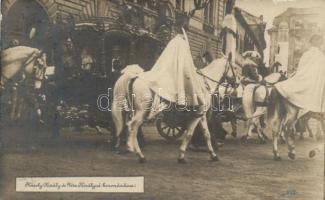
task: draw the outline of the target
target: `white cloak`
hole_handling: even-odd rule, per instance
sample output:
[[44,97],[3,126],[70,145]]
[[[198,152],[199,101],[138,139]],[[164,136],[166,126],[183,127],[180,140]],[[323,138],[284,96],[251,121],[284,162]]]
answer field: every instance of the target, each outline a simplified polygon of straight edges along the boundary
[[192,106],[201,105],[205,105],[206,93],[207,92],[199,81],[197,77],[196,69],[194,65],[189,45],[186,34],[184,31],[184,35],[179,34],[174,37],[168,44],[160,56],[151,70],[143,73],[138,77],[146,83],[152,91],[161,97],[171,102],[175,103],[179,105],[188,105]]
[[287,99],[293,104],[303,109],[314,112],[325,112],[325,56],[319,49],[315,47],[311,47],[307,52],[305,52],[301,58],[295,75],[287,80],[276,84],[275,86],[282,96]]

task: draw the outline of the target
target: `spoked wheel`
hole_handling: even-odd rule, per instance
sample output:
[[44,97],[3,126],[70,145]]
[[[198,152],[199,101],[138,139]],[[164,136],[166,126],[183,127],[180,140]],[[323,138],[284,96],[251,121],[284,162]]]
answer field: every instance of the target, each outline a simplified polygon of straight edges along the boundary
[[159,134],[168,141],[170,142],[174,142],[178,139],[184,134],[185,130],[185,128],[181,126],[180,125],[167,123],[164,119],[159,117],[156,121],[156,126]]

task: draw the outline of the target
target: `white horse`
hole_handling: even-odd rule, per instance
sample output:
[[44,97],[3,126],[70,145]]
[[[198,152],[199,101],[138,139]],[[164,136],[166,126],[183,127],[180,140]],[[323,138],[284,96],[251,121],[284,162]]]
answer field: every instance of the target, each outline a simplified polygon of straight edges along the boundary
[[43,79],[45,74],[46,66],[46,59],[44,55],[41,51],[35,48],[24,46],[17,46],[10,48],[6,49],[1,52],[1,81],[0,83],[1,89],[4,89],[9,82],[13,83],[20,82],[26,79],[31,78],[35,80],[34,85],[35,89],[40,87],[40,83]]
[[[3,91],[11,90],[10,98],[9,102],[11,106],[10,111],[10,119],[13,120],[19,118],[20,113],[23,102],[23,98],[19,97],[19,88],[28,89],[39,89],[45,76],[46,66],[47,68],[45,55],[39,50],[34,48],[23,46],[17,46],[10,48],[6,49],[1,52],[1,71],[0,94],[3,95]],[[24,86],[26,87],[19,87]]]
[[281,73],[274,73],[264,78],[265,85],[257,84],[259,83],[253,84],[249,84],[244,87],[242,103],[243,103],[243,109],[248,123],[246,135],[242,137],[242,141],[247,141],[252,135],[253,129],[256,129],[260,142],[260,143],[264,144],[268,138],[264,132],[265,127],[261,123],[261,117],[267,113],[267,107],[269,95],[271,91],[272,85],[287,78]]
[[261,123],[261,117],[266,113],[266,109],[265,105],[256,105],[259,103],[266,103],[265,101],[267,97],[268,89],[267,87],[259,85],[260,84],[249,84],[244,89],[242,102],[243,104],[243,108],[248,125],[247,126],[247,130],[246,135],[242,137],[242,141],[244,142],[251,138],[253,130],[256,129],[260,143],[264,144],[266,142],[267,138],[267,137],[264,133],[264,128],[262,124]]
[[316,142],[318,138],[318,133],[317,131],[314,133],[309,124],[310,120],[312,119],[316,120],[317,125],[320,125],[320,127],[323,133],[325,133],[325,114],[323,113],[313,113],[309,112],[302,116],[300,118],[297,122],[298,128],[296,126],[296,129],[300,129],[301,130],[297,130],[297,134],[300,133],[300,139],[303,139],[304,129],[304,128],[300,126],[305,126],[306,131],[308,132],[310,137],[312,137]]
[[[291,103],[286,99],[282,97],[276,89],[271,91],[270,103],[268,109],[268,114],[269,124],[272,130],[273,138],[273,148],[274,160],[278,161],[282,159],[278,151],[278,138],[282,130],[283,131],[288,148],[288,157],[291,159],[295,159],[295,147],[294,143],[295,131],[295,125],[299,115],[300,108],[296,106]],[[316,153],[318,149],[323,149],[318,147],[310,151],[310,157],[313,157]]]
[[[145,158],[139,146],[137,138],[137,129],[143,124],[145,120],[148,120],[154,117],[166,108],[166,103],[154,103],[159,102],[160,98],[155,94],[152,91],[141,79],[133,79],[137,75],[132,75],[132,73],[126,73],[119,78],[115,85],[113,94],[112,115],[115,126],[115,135],[117,140],[126,124],[129,136],[127,143],[128,150],[136,153],[139,157],[139,162],[141,163],[145,162]],[[206,96],[205,103],[203,106],[205,109],[198,112],[192,111],[191,115],[185,124],[186,134],[180,147],[180,152],[178,160],[179,163],[185,163],[185,153],[188,145],[192,137],[195,128],[199,124],[203,131],[212,160],[217,162],[218,158],[211,144],[211,138],[207,123],[206,112],[211,106],[211,96]],[[212,95],[214,94],[223,78],[231,78],[235,76],[233,72],[232,67],[226,59],[223,58],[215,60],[204,69],[205,74],[200,71],[196,74],[199,81],[197,84],[203,84],[208,92]],[[127,104],[133,106],[134,112],[132,117],[129,112],[122,108]],[[127,121],[127,116],[130,116],[130,120]],[[153,109],[156,112],[152,112]]]

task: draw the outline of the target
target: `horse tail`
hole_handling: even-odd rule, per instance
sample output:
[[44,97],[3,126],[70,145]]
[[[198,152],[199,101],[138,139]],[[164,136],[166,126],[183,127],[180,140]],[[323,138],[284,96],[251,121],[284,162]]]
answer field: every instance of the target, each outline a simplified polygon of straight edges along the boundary
[[277,114],[282,119],[285,117],[286,113],[286,109],[284,104],[284,100],[280,93],[275,89],[277,88],[273,88],[271,91],[268,103],[268,118],[270,119]]
[[128,86],[131,79],[131,77],[127,75],[122,75],[116,82],[113,91],[113,99],[111,111],[114,125],[114,130],[115,134],[113,136],[116,141],[116,147],[117,145],[118,147],[121,134],[124,130],[126,121],[128,104],[129,104],[129,93]]

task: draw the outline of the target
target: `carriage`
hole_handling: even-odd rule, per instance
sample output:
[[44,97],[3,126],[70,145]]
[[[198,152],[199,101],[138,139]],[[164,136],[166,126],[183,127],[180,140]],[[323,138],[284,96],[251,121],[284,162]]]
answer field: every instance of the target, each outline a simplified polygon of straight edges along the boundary
[[[209,128],[211,133],[215,134],[219,137],[223,137],[222,135],[226,134],[224,129],[222,127],[222,122],[230,122],[232,129],[232,136],[235,137],[237,136],[237,128],[236,126],[237,120],[244,120],[243,113],[243,109],[241,103],[241,98],[233,96],[229,98],[221,98],[217,101],[219,105],[215,106],[220,109],[218,110],[213,109],[208,112]],[[160,114],[155,121],[156,128],[158,132],[158,134],[168,141],[170,142],[174,142],[179,139],[183,136],[186,130],[184,126],[186,118],[186,114],[178,111],[165,111]],[[219,94],[215,96],[219,99]],[[216,126],[218,127],[216,130]]]

